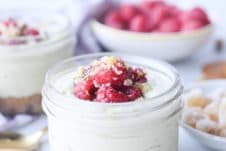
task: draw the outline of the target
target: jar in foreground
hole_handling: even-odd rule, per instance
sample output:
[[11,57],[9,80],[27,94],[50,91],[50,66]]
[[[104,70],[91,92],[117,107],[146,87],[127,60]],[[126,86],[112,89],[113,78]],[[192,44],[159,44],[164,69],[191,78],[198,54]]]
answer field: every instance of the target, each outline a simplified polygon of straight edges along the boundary
[[0,112],[4,114],[12,116],[18,114],[37,114],[42,113],[41,102],[41,90],[44,80],[45,75],[49,67],[57,62],[72,56],[73,54],[75,42],[74,36],[70,22],[65,16],[52,12],[42,12],[22,11],[8,11],[2,12],[0,19],[0,66],[1,70],[0,75]]
[[[170,65],[160,61],[136,56],[132,56],[120,54],[112,54],[105,53],[101,54],[95,54],[75,57],[60,63],[51,69],[47,74],[45,83],[42,91],[43,97],[42,106],[48,118],[49,136],[50,147],[51,151],[77,151],[117,151],[123,151],[127,150],[132,151],[176,151],[178,144],[178,121],[181,108],[181,100],[182,86],[178,75],[175,69]],[[104,56],[112,56],[112,55],[123,59],[128,64],[135,67],[140,67],[145,69],[147,73],[149,82],[151,86],[151,91],[144,99],[131,102],[117,103],[104,103],[87,101],[81,100],[76,97],[69,91],[65,91],[68,86],[72,86],[76,70],[81,66],[88,65],[91,61],[99,59]]]

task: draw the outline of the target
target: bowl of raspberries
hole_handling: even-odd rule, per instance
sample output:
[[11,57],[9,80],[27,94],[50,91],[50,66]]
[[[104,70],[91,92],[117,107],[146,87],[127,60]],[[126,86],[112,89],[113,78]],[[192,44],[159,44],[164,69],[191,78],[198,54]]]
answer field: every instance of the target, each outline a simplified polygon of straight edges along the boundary
[[204,9],[200,7],[193,7],[189,9],[183,9],[175,5],[157,0],[152,1],[143,1],[137,4],[122,4],[112,7],[103,13],[101,17],[91,21],[91,28],[98,42],[109,51],[118,52],[123,52],[152,57],[169,61],[175,61],[183,59],[193,54],[198,49],[207,42],[213,31],[213,25],[208,15]]

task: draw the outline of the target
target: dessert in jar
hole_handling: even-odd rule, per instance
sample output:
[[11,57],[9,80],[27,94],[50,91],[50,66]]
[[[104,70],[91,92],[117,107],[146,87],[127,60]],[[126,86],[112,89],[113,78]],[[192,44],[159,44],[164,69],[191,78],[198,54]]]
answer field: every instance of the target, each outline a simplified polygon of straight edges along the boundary
[[44,80],[45,74],[50,66],[59,61],[72,56],[74,48],[75,41],[69,20],[65,17],[58,14],[48,12],[42,13],[27,12],[19,11],[21,12],[14,11],[16,12],[5,12],[0,19],[0,66],[1,70],[0,75],[0,112],[6,115],[12,116],[16,114],[38,114],[42,112],[41,103],[41,90]]
[[181,100],[182,86],[178,75],[174,68],[166,63],[141,57],[125,55],[101,53],[75,57],[62,62],[51,69],[47,74],[45,83],[42,91],[43,97],[43,108],[48,117],[49,135],[50,147],[52,151],[68,151],[72,150],[87,151],[93,150],[96,151],[113,151],[117,150],[121,151],[125,150],[136,151],[162,151],[177,150],[178,142],[178,123],[179,113],[181,109]]

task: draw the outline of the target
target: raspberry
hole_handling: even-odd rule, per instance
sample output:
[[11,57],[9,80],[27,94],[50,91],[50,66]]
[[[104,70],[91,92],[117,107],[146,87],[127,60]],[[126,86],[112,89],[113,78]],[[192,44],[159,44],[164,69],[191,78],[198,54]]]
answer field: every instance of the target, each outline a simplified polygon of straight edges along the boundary
[[[106,103],[115,102],[126,102],[133,101],[142,96],[142,92],[141,92],[140,88],[136,87],[135,83],[142,83],[147,82],[146,74],[141,68],[137,68],[133,69],[133,68],[127,66],[123,60],[112,57],[103,57],[99,61],[95,61],[90,64],[87,68],[80,68],[78,75],[78,79],[74,80],[79,81],[74,88],[74,93],[78,98],[86,100],[101,102],[108,102]],[[83,80],[79,79],[83,78]],[[89,80],[84,80],[87,79]]]
[[119,61],[113,65],[108,69],[103,68],[98,71],[97,73],[92,76],[93,80],[99,85],[105,85],[120,86],[118,87],[123,86],[123,84],[124,80],[129,79],[129,74],[125,65],[123,62],[119,62]]
[[162,32],[175,32],[180,31],[181,25],[180,27],[180,22],[176,19],[168,19],[166,20],[165,20],[160,23],[159,30]]
[[198,7],[194,8],[193,8],[190,13],[191,13],[191,15],[195,18],[199,20],[205,25],[209,24],[210,22],[207,15],[203,9]]
[[196,20],[196,18],[189,12],[184,11],[183,13],[182,11],[181,15],[180,13],[178,17],[181,22],[184,23],[185,23],[191,20]]
[[96,95],[96,101],[99,102],[112,103],[127,102],[129,101],[129,97],[127,95],[120,91],[115,90],[114,88],[110,86],[105,85],[101,87],[100,87],[97,92]]
[[39,35],[39,31],[36,29],[29,29],[29,32],[28,30],[27,35],[31,35],[35,36]]
[[99,102],[114,103],[127,102],[135,100],[142,96],[142,94],[140,90],[138,88],[134,87],[126,87],[121,91],[114,88],[110,86],[105,86],[107,85],[100,87],[98,91],[97,92],[96,96],[96,101]]
[[155,29],[157,24],[155,19],[153,17],[153,12],[154,11],[150,10],[145,13],[146,15],[147,28],[149,32],[154,30]]
[[92,80],[83,80],[79,82],[74,86],[74,92],[75,96],[76,96],[81,99],[86,100],[93,100],[95,96],[95,94],[96,88],[95,88]]
[[148,23],[145,16],[143,15],[138,15],[134,17],[131,21],[129,26],[129,30],[137,32],[143,32],[147,31],[148,27]]
[[170,17],[176,17],[180,14],[183,13],[181,12],[183,11],[174,5],[169,5],[167,6],[166,7],[166,8],[168,12]]
[[150,10],[156,7],[160,6],[164,6],[166,4],[162,1],[158,0],[153,1],[149,1],[145,0],[147,1],[143,1],[140,6],[141,6],[141,9],[145,12]]
[[[164,1],[158,0],[152,0],[154,1],[149,1],[149,7],[151,8],[159,6],[165,6],[166,5]],[[148,4],[148,1],[147,2]]]
[[142,95],[142,93],[140,89],[132,86],[131,87],[127,87],[124,91],[124,92],[128,97],[130,102],[131,101],[135,100],[141,97]]
[[169,17],[169,14],[166,7],[164,6],[160,6],[162,7],[157,7],[153,9],[153,10],[150,14],[149,13],[150,17],[156,26],[160,24],[162,21],[168,17]]
[[125,27],[125,23],[123,21],[122,17],[121,17],[119,12],[117,11],[109,11],[111,12],[107,13],[106,17],[105,15],[104,23],[109,26],[117,29],[124,29]]
[[133,70],[133,76],[134,74],[133,79],[134,82],[143,83],[147,82],[146,74],[141,68],[137,68]]
[[202,26],[206,25],[210,23],[209,19],[206,13],[202,9],[197,7],[197,8],[192,9],[192,10],[187,12],[183,12],[180,16],[181,21],[185,24],[190,21],[194,21],[194,20],[198,21],[202,23]]
[[204,25],[200,22],[202,21],[194,20],[190,20],[192,21],[188,21],[188,22],[183,24],[182,29],[184,31],[190,31],[198,29],[202,27]]
[[[18,24],[20,23],[16,20],[12,18],[10,18],[6,20],[1,23],[2,24],[7,28],[3,31],[1,31],[2,36],[3,35],[6,34],[11,31],[10,27],[11,28],[13,27],[17,32],[16,31],[14,35],[15,37],[24,36],[29,36],[27,35],[35,36],[40,34],[38,30],[29,26],[26,24]],[[11,44],[19,44],[22,42],[16,43],[18,42],[11,42]]]
[[137,8],[133,5],[122,5],[120,9],[120,13],[123,20],[129,22],[135,15],[136,17],[136,15],[138,12]]
[[17,25],[16,19],[15,21],[13,18],[8,18],[7,20],[3,21],[3,25],[5,25],[7,27],[12,26],[16,27]]

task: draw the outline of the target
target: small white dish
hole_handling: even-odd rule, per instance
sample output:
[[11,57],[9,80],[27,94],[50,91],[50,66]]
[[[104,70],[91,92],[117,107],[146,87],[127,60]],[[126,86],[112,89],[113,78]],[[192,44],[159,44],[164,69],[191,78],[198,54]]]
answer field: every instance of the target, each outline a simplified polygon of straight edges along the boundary
[[[209,134],[196,129],[192,127],[187,124],[182,120],[180,120],[180,126],[186,130],[190,136],[204,146],[210,149],[216,151],[214,150],[221,151],[225,151],[226,149],[226,138]],[[190,87],[193,88],[201,88],[204,92],[205,93],[213,92],[217,88],[226,88],[226,80],[207,80],[205,81],[199,82]]]
[[169,61],[175,61],[183,59],[193,54],[200,47],[205,44],[213,32],[213,25],[208,25],[197,30],[192,31],[188,32],[163,33],[141,33],[115,29],[103,24],[96,20],[92,20],[90,24],[92,30],[98,41],[106,48],[111,51],[116,52],[135,54],[144,56],[148,57],[152,57]]

